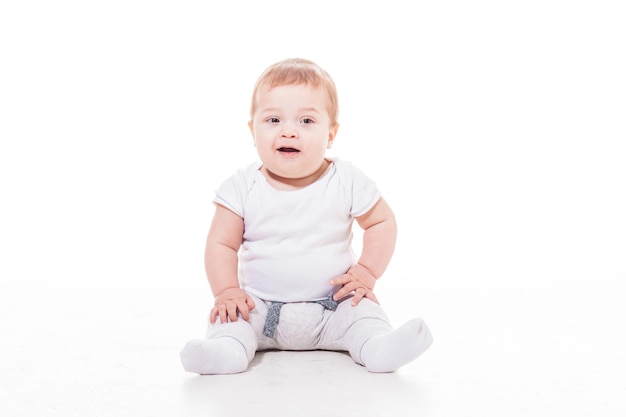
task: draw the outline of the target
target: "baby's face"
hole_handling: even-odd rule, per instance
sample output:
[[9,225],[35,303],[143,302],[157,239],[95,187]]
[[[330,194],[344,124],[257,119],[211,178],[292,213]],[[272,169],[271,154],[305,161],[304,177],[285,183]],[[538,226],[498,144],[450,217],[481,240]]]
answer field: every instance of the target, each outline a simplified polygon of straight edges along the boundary
[[262,170],[271,175],[273,179],[286,184],[308,185],[305,179],[310,178],[314,181],[324,162],[326,149],[330,147],[337,131],[338,126],[331,126],[327,109],[328,99],[324,90],[319,88],[315,89],[305,85],[285,85],[259,91],[257,95],[257,108],[249,124],[259,156],[263,164]]

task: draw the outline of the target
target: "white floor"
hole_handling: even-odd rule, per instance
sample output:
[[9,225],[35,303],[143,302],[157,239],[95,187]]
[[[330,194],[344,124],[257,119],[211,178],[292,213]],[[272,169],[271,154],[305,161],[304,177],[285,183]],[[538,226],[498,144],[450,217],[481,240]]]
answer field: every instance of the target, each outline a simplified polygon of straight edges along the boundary
[[414,294],[394,290],[392,285],[382,287],[380,296],[394,324],[401,324],[407,316],[422,316],[429,324],[436,339],[431,349],[417,360],[392,374],[370,374],[344,354],[333,352],[259,352],[247,373],[227,376],[197,376],[183,372],[177,354],[187,339],[203,335],[209,285],[183,272],[33,270],[26,268],[3,268],[2,273],[1,309],[0,416],[242,416],[259,411],[272,416],[392,416],[408,411],[417,416],[487,415],[510,416],[626,416],[626,350],[624,291],[617,283],[625,277],[535,277],[519,278],[422,277]]

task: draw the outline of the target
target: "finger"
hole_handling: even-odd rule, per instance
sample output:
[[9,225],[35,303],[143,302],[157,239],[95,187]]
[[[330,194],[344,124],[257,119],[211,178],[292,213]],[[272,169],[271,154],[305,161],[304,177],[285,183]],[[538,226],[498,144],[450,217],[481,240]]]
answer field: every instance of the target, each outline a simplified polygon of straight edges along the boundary
[[239,311],[239,314],[241,314],[242,318],[247,321],[249,320],[249,312],[247,304],[244,302],[240,302],[237,307]]
[[331,280],[330,283],[332,285],[342,285],[347,283],[351,281],[351,277],[347,274],[345,274]]
[[210,315],[210,324],[214,324],[216,321],[218,313],[218,311],[217,307],[215,307],[211,310]]
[[366,292],[364,289],[360,288],[358,288],[355,292],[355,294],[352,300],[352,305],[355,306],[361,301],[364,296],[365,296]]
[[228,313],[228,316],[231,322],[237,321],[237,305],[234,303],[229,303],[226,308]]
[[226,306],[222,304],[222,305],[219,306],[219,315],[221,323],[226,323],[228,322],[227,315]]
[[341,299],[346,295],[352,292],[351,290],[346,289],[346,286],[345,286],[340,289],[333,295],[333,299],[336,301],[340,300]]
[[349,282],[337,291],[334,296],[334,300],[338,300],[345,296],[346,295],[351,293],[357,289],[358,288],[358,284],[354,282]]
[[378,300],[373,291],[369,290],[365,296],[365,297],[373,301],[377,304],[380,304]]
[[336,301],[338,301],[345,297],[347,295],[353,292],[342,287],[342,289],[341,289],[333,295],[333,299]]
[[251,297],[247,297],[246,299],[246,303],[248,307],[249,310],[253,310],[255,308],[255,304],[252,298]]

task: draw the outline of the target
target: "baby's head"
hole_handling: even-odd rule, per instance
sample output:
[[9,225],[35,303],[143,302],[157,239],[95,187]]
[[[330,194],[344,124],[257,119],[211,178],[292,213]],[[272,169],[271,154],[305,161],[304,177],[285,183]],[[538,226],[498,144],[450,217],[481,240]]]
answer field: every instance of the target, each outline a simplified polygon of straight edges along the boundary
[[305,59],[297,58],[290,58],[275,63],[264,71],[256,82],[253,92],[250,114],[252,120],[258,104],[258,95],[260,90],[265,89],[271,90],[271,88],[288,85],[304,85],[315,89],[320,88],[325,91],[328,98],[327,110],[331,126],[336,126],[338,123],[338,98],[335,85],[329,74],[323,69],[313,62]]

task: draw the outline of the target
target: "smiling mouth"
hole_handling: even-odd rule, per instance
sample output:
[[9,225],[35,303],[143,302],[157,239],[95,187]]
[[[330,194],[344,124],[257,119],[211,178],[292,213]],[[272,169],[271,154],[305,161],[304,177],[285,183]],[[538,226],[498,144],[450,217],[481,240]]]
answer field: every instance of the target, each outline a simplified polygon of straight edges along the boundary
[[298,149],[286,147],[282,147],[278,149],[278,151],[283,152],[291,152],[295,153],[300,152]]

